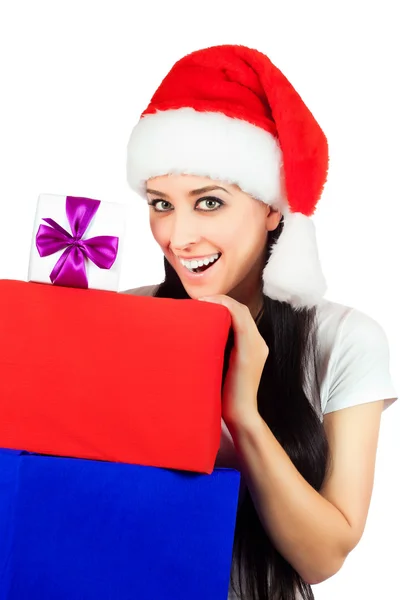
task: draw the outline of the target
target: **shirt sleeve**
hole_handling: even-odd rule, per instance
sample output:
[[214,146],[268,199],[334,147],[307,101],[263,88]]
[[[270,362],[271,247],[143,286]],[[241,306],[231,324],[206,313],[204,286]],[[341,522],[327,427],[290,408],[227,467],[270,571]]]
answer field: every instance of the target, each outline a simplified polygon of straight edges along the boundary
[[390,356],[387,336],[381,325],[371,317],[356,309],[352,309],[342,322],[334,350],[333,367],[329,387],[328,398],[324,414],[352,406],[385,399],[384,411],[398,398],[390,373]]

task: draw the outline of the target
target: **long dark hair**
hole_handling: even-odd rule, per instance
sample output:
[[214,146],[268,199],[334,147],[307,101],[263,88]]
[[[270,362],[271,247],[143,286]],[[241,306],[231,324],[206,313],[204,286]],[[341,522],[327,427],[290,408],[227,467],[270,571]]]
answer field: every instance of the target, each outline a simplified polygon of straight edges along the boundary
[[[259,412],[300,473],[311,486],[318,491],[322,486],[329,464],[329,448],[321,417],[320,384],[318,377],[318,352],[316,318],[316,308],[294,309],[289,303],[272,300],[263,293],[264,311],[258,323],[259,331],[269,347],[269,355],[264,367],[258,391],[258,408]],[[233,558],[237,567],[237,577],[231,580],[234,591],[242,598],[248,600],[296,600],[296,589],[304,600],[312,600],[314,596],[310,585],[306,583],[286,559],[278,552],[262,526],[247,488],[237,514]],[[190,299],[176,272],[164,256],[165,278],[156,291],[155,297]],[[273,246],[280,236],[284,226],[284,217],[275,230],[269,232],[265,252],[267,264]],[[229,365],[229,358],[234,342],[233,331],[231,327],[225,351],[223,382]],[[316,389],[316,396],[309,398],[304,390],[307,381]]]

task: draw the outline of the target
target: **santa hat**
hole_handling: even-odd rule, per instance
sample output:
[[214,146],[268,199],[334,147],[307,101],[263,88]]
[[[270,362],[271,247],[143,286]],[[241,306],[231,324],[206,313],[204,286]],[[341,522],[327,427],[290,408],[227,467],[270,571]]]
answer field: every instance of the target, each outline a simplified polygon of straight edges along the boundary
[[326,291],[326,282],[320,266],[314,224],[311,219],[326,182],[328,167],[328,147],[325,135],[297,92],[282,73],[263,53],[240,45],[222,45],[196,51],[177,61],[158,88],[131,134],[127,151],[127,178],[133,190],[146,199],[146,179],[167,174],[192,174],[237,184],[243,191],[281,211],[284,217],[283,230],[263,271],[263,291],[269,298],[290,303],[296,309],[318,305]]

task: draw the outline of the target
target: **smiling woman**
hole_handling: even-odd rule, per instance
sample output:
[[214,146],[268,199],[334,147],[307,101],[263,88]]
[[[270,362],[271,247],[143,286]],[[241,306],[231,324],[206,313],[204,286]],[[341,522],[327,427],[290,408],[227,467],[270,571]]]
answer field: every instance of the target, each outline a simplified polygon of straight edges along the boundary
[[[222,398],[223,424],[218,466],[238,467],[244,475],[236,526],[229,600],[312,600],[312,586],[335,574],[362,536],[370,503],[381,414],[397,397],[389,371],[389,351],[385,332],[376,321],[354,308],[325,299],[326,286],[319,259],[314,226],[311,217],[322,194],[328,170],[328,145],[323,131],[290,83],[265,55],[248,47],[227,45],[196,51],[177,62],[162,82],[129,138],[127,164],[128,180],[133,190],[148,201],[151,232],[164,254],[165,280],[149,290],[156,297],[203,300],[225,305],[233,319],[224,359]],[[207,269],[201,274],[190,273],[200,260]],[[203,263],[209,255],[220,255],[211,267]]]

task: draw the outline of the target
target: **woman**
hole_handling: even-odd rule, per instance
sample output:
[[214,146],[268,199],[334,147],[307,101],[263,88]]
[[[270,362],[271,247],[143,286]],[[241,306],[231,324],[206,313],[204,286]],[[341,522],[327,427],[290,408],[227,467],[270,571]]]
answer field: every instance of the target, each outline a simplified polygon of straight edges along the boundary
[[225,305],[232,315],[232,328],[226,351],[222,396],[223,432],[217,464],[239,468],[243,475],[236,529],[230,597],[248,600],[313,598],[311,586],[335,574],[362,536],[370,503],[381,412],[397,398],[390,378],[387,339],[379,323],[358,310],[323,299],[327,287],[319,263],[314,226],[311,219],[326,180],[328,165],[327,140],[315,119],[284,75],[260,52],[241,46],[219,46],[194,52],[177,62],[162,82],[132,133],[128,145],[128,180],[133,190],[148,200],[152,234],[164,253],[165,279],[159,286],[146,286],[127,292],[174,298],[191,298]]

